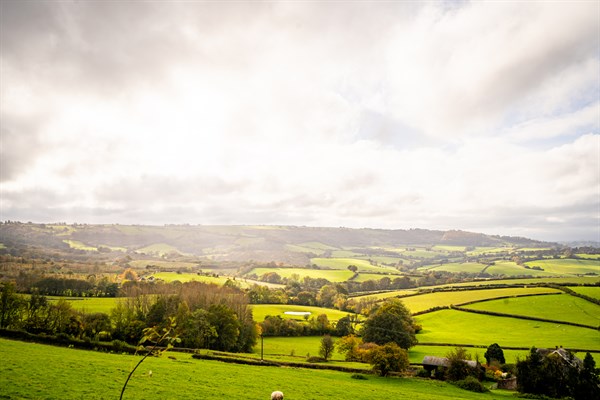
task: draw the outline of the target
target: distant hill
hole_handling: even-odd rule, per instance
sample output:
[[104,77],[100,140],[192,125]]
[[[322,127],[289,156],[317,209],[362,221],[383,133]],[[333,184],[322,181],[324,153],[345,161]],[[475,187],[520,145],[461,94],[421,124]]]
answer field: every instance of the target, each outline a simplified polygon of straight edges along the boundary
[[178,255],[217,261],[240,261],[279,262],[302,265],[309,262],[311,258],[332,251],[353,249],[362,251],[367,254],[372,253],[374,249],[413,246],[518,247],[559,247],[558,244],[517,237],[495,236],[457,230],[444,231],[421,229],[395,230],[284,226],[243,226],[179,225],[151,226],[135,225],[43,224],[8,222],[0,224],[0,242],[5,249],[30,246],[61,251],[95,253],[130,253],[160,256]]

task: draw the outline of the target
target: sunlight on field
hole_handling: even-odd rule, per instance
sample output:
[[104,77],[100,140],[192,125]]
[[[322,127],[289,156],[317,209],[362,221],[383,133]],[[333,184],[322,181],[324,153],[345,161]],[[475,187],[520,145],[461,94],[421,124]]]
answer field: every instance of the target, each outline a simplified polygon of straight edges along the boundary
[[343,317],[347,316],[350,313],[337,310],[338,309],[331,309],[319,307],[295,305],[271,304],[256,304],[251,306],[253,313],[253,317],[255,321],[260,322],[264,320],[267,315],[275,316],[279,316],[285,319],[294,319],[300,321],[304,321],[305,317],[285,314],[286,311],[305,312],[311,312],[309,318],[316,317],[321,314],[326,314],[330,321],[336,321]]
[[600,305],[595,304],[580,298],[563,293],[563,294],[548,296],[536,296],[495,300],[472,304],[464,307],[469,309],[482,310],[515,315],[535,317],[576,323],[588,325],[596,327],[600,326]]
[[440,343],[457,344],[488,345],[492,342],[498,342],[501,346],[548,347],[562,346],[568,348],[600,350],[600,332],[596,330],[559,324],[503,317],[490,316],[451,310],[441,310],[416,317],[417,321],[423,325],[423,331],[416,336],[420,343]]
[[600,260],[587,260],[565,259],[549,259],[547,260],[538,260],[525,263],[525,265],[532,267],[537,266],[542,268],[548,274],[573,275],[594,274],[600,275]]

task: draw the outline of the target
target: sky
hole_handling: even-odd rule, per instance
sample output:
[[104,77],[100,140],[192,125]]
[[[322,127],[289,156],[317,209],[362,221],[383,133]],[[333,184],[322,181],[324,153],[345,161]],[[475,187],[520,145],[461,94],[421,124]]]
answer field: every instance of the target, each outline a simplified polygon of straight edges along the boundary
[[1,1],[0,6],[0,219],[41,222],[148,224],[201,224],[288,225],[399,229],[454,229],[555,241],[584,240],[600,241],[600,3],[596,1],[458,1],[422,2],[400,1],[151,1]]

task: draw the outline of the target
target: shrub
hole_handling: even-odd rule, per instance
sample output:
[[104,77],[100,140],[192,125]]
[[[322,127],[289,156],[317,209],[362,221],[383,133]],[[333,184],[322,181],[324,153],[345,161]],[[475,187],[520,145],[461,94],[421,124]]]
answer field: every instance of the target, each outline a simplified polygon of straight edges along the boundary
[[431,376],[431,372],[423,368],[421,368],[417,370],[416,375],[417,377],[426,378],[430,378]]
[[454,385],[460,388],[470,391],[475,392],[484,393],[489,391],[482,383],[472,376],[465,377],[465,379],[453,382]]
[[408,354],[406,350],[397,345],[396,343],[391,342],[369,351],[369,363],[373,366],[373,370],[381,376],[387,376],[391,372],[400,372],[404,371],[408,368],[409,364]]
[[352,380],[353,379],[361,380],[365,380],[369,379],[365,376],[366,375],[355,373],[351,375]]

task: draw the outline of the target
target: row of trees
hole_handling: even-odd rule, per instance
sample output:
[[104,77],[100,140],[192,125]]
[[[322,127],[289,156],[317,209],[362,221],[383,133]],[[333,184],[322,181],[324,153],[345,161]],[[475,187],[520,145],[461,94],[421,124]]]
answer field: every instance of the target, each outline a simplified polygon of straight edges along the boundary
[[523,393],[549,396],[555,398],[571,397],[577,400],[600,399],[600,382],[598,371],[595,367],[595,361],[588,351],[582,363],[569,352],[563,350],[549,353],[545,355],[539,350],[533,347],[525,359],[517,362],[518,390]]
[[[131,344],[137,344],[142,337],[144,329],[149,327],[164,328],[171,318],[175,320],[177,328],[176,334],[181,340],[181,346],[193,348],[207,348],[224,351],[250,351],[256,342],[258,334],[245,293],[236,288],[222,287],[195,282],[180,285],[163,285],[158,287],[149,285],[128,285],[128,296],[109,313],[86,313],[72,309],[71,305],[65,300],[55,302],[49,301],[45,296],[34,293],[28,297],[16,293],[14,284],[3,284],[1,288],[0,305],[0,328],[4,328],[51,335],[66,335],[77,339],[104,340],[119,339]],[[157,287],[162,290],[157,294]]]

